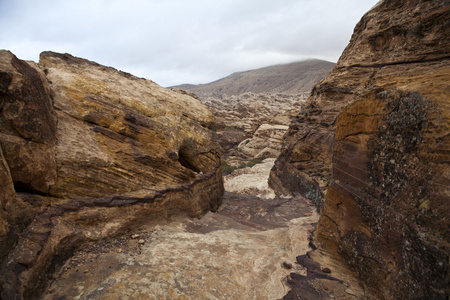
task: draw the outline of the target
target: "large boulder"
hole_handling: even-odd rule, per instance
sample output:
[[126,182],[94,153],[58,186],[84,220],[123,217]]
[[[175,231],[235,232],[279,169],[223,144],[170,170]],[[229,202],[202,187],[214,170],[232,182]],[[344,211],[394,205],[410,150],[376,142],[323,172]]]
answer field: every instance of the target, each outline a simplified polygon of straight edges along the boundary
[[160,222],[177,215],[199,216],[208,211],[217,209],[221,201],[223,189],[218,148],[215,138],[212,114],[198,99],[160,87],[151,81],[66,54],[42,52],[39,64],[19,60],[12,53],[2,50],[0,54],[0,146],[0,184],[2,188],[0,218],[0,248],[1,252],[0,289],[2,300],[17,297],[32,298],[36,296],[52,273],[76,248],[86,243],[126,232],[144,224]]
[[366,14],[357,25],[351,40],[333,71],[315,87],[305,107],[290,127],[283,150],[271,173],[271,186],[279,193],[303,194],[313,200],[321,211],[316,238],[321,251],[343,261],[355,271],[365,284],[368,293],[382,299],[445,299],[448,295],[448,279],[450,244],[449,218],[450,172],[450,140],[449,136],[450,102],[450,40],[450,6],[447,1],[382,0]]
[[279,125],[262,124],[258,128],[253,135],[253,137],[245,140],[241,142],[238,146],[239,151],[244,154],[252,158],[262,159],[269,158],[274,158],[278,156],[282,145],[282,139],[284,135],[288,130],[288,126],[284,125]]

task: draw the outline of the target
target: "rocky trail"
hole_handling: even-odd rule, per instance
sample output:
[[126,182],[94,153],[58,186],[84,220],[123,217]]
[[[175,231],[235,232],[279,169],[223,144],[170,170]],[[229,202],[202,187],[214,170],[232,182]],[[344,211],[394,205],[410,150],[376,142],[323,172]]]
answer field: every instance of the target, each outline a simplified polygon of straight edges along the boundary
[[[352,288],[358,294],[359,290],[347,282],[339,281],[330,276],[331,269],[336,269],[329,260],[324,266],[312,266],[306,254],[311,248],[310,235],[315,229],[319,217],[311,201],[304,198],[260,198],[254,195],[244,195],[237,192],[258,194],[258,189],[251,187],[266,174],[266,180],[273,161],[269,159],[262,164],[241,171],[233,180],[241,182],[240,189],[234,185],[234,193],[226,192],[222,205],[217,212],[211,212],[199,219],[181,218],[166,224],[143,228],[124,236],[102,241],[80,250],[62,267],[45,293],[43,299],[264,299],[281,299],[293,287],[303,289],[306,299],[323,299],[330,298],[329,290],[335,290],[333,294],[338,295],[337,289],[351,299]],[[309,279],[317,275],[329,285],[318,282],[308,286]],[[259,194],[269,195],[267,191],[260,187]]]

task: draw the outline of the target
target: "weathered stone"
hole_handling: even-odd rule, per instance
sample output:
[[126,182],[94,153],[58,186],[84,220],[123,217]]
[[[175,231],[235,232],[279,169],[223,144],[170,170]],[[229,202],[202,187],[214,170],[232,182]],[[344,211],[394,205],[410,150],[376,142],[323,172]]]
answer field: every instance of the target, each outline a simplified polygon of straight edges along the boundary
[[[282,65],[278,65],[234,74],[208,84],[196,85],[182,85],[178,87],[192,91],[211,109],[218,123],[218,142],[221,147],[221,154],[225,159],[237,157],[247,159],[256,157],[263,158],[278,157],[280,145],[277,141],[280,130],[279,125],[288,126],[297,113],[301,103],[306,99],[313,86],[330,72],[334,64],[329,62],[312,59],[300,62]],[[254,137],[262,123],[272,127],[265,128],[266,133],[272,128],[274,137],[269,135]],[[240,147],[246,139],[255,139],[249,147]],[[280,134],[282,135],[286,132],[287,128]]]
[[[264,158],[275,157],[279,154],[281,143],[280,139],[287,130],[289,124],[293,118],[296,112],[295,108],[306,99],[308,93],[300,94],[267,93],[257,93],[248,92],[237,95],[216,98],[212,97],[202,98],[202,101],[210,108],[213,113],[218,125],[218,142],[221,146],[222,156],[226,158],[234,156],[246,159],[253,158],[257,155]],[[251,144],[247,145],[245,144],[252,140]]]
[[[51,53],[42,53],[40,62],[45,69],[53,91],[54,104],[58,117],[58,142],[56,150],[56,158],[58,165],[58,180],[50,192],[51,195],[60,196],[96,197],[108,193],[121,193],[182,183],[194,179],[199,172],[207,173],[215,170],[218,163],[218,155],[211,141],[212,116],[205,106],[197,99],[161,88],[150,81],[121,73],[111,68],[107,68],[88,61],[75,58],[68,55],[58,55]],[[194,125],[196,130],[191,130]]]
[[270,199],[275,197],[273,190],[269,188],[268,183],[268,179],[269,173],[273,165],[275,159],[269,158],[251,167],[247,167],[243,169],[238,169],[228,175],[224,177],[224,187],[226,191],[237,194],[258,196],[258,197]]
[[282,143],[282,139],[284,135],[288,130],[288,126],[284,125],[279,125],[261,124],[258,128],[254,133],[252,138],[247,139],[241,142],[238,146],[239,151],[246,155],[250,157],[263,159],[268,158],[273,158],[277,157],[280,151]]
[[6,192],[1,195],[0,225],[2,258],[0,273],[0,297],[7,299],[16,297],[30,299],[35,298],[55,269],[79,247],[87,243],[127,232],[146,224],[162,222],[179,215],[197,217],[208,211],[218,209],[223,193],[223,186],[218,149],[213,132],[214,124],[211,113],[199,100],[188,95],[167,90],[150,81],[67,54],[42,53],[39,65],[18,60],[11,52],[1,51],[0,56],[0,87],[1,107],[0,124],[1,164],[0,183]]
[[14,184],[16,189],[27,190],[40,193],[46,193],[56,180],[56,165],[54,155],[54,150],[56,138],[56,121],[50,96],[48,83],[42,71],[21,60],[17,59],[10,51],[0,51],[1,87],[0,95],[2,107],[0,121],[0,142],[3,148],[4,155],[9,167]]
[[11,177],[8,166],[4,158],[2,150],[0,146],[0,188],[2,192],[0,194],[0,260],[0,264],[13,244],[10,236],[10,231],[9,224],[11,220],[11,216],[8,214],[14,202],[16,197]]
[[448,269],[449,237],[448,205],[450,192],[449,159],[450,79],[450,40],[450,5],[445,1],[431,1],[400,0],[396,1],[381,1],[360,20],[350,42],[333,71],[315,87],[305,107],[290,127],[284,148],[271,173],[271,186],[279,193],[298,193],[313,199],[322,212],[316,236],[319,248],[333,258],[342,260],[356,272],[366,285],[368,293],[382,299],[445,299],[448,295],[448,279],[445,274]]
[[10,51],[0,50],[0,57],[0,184],[1,188],[0,203],[0,264],[4,262],[7,255],[17,242],[18,235],[31,221],[38,207],[29,204],[16,195],[16,190],[39,193],[46,193],[56,179],[56,166],[54,156],[55,132],[56,121],[54,115],[47,81],[41,71],[18,59]]

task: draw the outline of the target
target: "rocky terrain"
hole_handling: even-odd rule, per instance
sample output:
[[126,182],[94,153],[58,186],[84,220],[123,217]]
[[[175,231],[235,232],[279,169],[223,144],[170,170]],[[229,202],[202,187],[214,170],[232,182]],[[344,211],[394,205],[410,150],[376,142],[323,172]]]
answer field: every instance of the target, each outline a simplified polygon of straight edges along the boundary
[[248,92],[243,94],[226,98],[221,100],[217,99],[202,100],[211,110],[217,122],[217,134],[222,156],[229,159],[234,156],[243,159],[277,157],[281,148],[283,134],[287,132],[288,126],[298,110],[294,109],[307,98],[307,94],[297,94],[293,95],[281,94],[262,93],[258,94]]
[[268,179],[270,171],[273,166],[275,159],[273,158],[268,158],[259,163],[254,165],[254,166],[237,169],[230,174],[224,177],[224,187],[226,191],[239,194],[256,196],[267,199],[275,198],[274,192],[268,185]]
[[214,137],[214,123],[211,113],[198,99],[162,88],[152,82],[66,54],[47,52],[41,54],[39,64],[20,60],[10,52],[2,50],[0,54],[0,181],[0,294],[2,299],[31,299],[37,296],[53,273],[76,249],[91,242],[122,234],[146,224],[163,222],[180,215],[198,217],[219,207],[224,192],[220,166],[219,150]]
[[[290,126],[283,149],[271,172],[270,185],[278,195],[302,195],[314,201],[321,213],[315,238],[319,248],[309,254],[310,258],[319,252],[342,261],[358,274],[369,294],[379,299],[449,299],[449,255],[450,251],[449,212],[450,179],[449,175],[450,59],[450,4],[446,1],[387,0],[379,2],[356,26],[352,38],[332,72],[314,88],[305,106]],[[290,300],[302,295],[302,290],[293,288]],[[300,286],[309,280],[297,277]]]
[[[450,161],[449,121],[450,117],[450,5],[448,1],[382,0],[363,16],[339,61],[329,75],[315,86],[307,100],[301,101],[297,94],[270,93],[265,90],[243,90],[226,95],[230,101],[214,98],[201,101],[188,91],[163,89],[150,81],[70,55],[44,52],[38,63],[22,61],[7,51],[0,51],[0,299],[314,299],[449,299],[450,235],[449,229]],[[220,152],[246,161],[223,179]],[[283,108],[281,113],[263,109],[268,104]],[[248,104],[259,98],[253,111]],[[228,118],[225,106],[234,112]],[[265,83],[278,80],[269,76]],[[234,128],[230,123],[243,120]],[[257,121],[259,113],[267,119]],[[209,103],[212,114],[202,102]]]
[[[290,287],[300,288],[305,299],[365,299],[369,297],[353,273],[340,262],[323,255],[308,256],[307,252],[314,246],[311,241],[311,233],[315,230],[318,215],[312,202],[303,197],[287,198],[273,198],[273,192],[266,184],[274,159],[266,159],[263,163],[239,171],[225,178],[225,189],[234,191],[225,193],[223,203],[217,212],[210,212],[200,219],[180,218],[169,223],[143,227],[124,236],[103,240],[77,252],[58,272],[42,298],[47,300],[56,299],[119,299],[124,297],[128,299],[282,299],[290,299]],[[295,278],[299,277],[314,278],[314,286],[296,284]],[[229,184],[235,178],[239,184]]]
[[330,72],[334,64],[329,62],[311,59],[306,61],[283,65],[273,66],[244,72],[236,73],[224,78],[208,84],[196,85],[181,85],[176,88],[191,91],[203,101],[212,111],[217,123],[218,142],[221,148],[222,157],[231,163],[254,158],[276,158],[280,152],[282,141],[282,137],[287,131],[289,124],[300,109],[301,103],[305,101],[314,85]]
[[[285,277],[292,271],[304,272],[303,266],[295,264],[295,256],[309,250],[309,236],[318,219],[318,214],[310,201],[302,197],[267,199],[240,193],[252,186],[243,186],[234,189],[235,193],[226,192],[221,206],[216,213],[210,212],[200,219],[180,218],[169,223],[143,227],[124,236],[103,240],[77,252],[61,269],[44,295],[42,299],[119,299],[124,297],[128,299],[281,299],[289,289]],[[272,161],[268,161],[269,167],[256,169],[259,165],[254,166],[253,173],[267,181]],[[361,292],[357,282],[352,282],[354,291]]]

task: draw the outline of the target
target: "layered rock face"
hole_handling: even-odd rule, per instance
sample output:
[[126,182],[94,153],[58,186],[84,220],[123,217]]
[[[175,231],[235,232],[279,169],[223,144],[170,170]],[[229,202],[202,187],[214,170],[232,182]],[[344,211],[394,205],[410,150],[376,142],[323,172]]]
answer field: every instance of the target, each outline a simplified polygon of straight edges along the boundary
[[241,142],[238,146],[239,151],[244,154],[258,159],[274,157],[278,156],[282,146],[283,136],[288,131],[288,126],[284,125],[278,125],[262,124],[254,133],[252,137]]
[[[211,110],[217,122],[217,134],[222,156],[228,158],[233,156],[247,159],[259,156],[264,158],[271,157],[276,158],[280,152],[282,141],[281,137],[287,132],[288,126],[298,111],[299,104],[305,101],[307,97],[307,93],[297,94],[271,93],[257,93],[247,92],[239,95],[223,96],[224,98],[205,97],[202,100]],[[247,144],[251,141],[250,145]]]
[[445,299],[449,297],[448,283],[450,233],[449,229],[450,159],[449,119],[450,115],[450,41],[450,6],[447,1],[381,1],[363,17],[356,27],[351,40],[333,71],[315,87],[306,105],[290,127],[285,146],[271,173],[270,185],[280,194],[301,194],[313,199],[322,212],[316,236],[321,251],[340,259],[356,271],[370,293],[381,299]]
[[199,216],[209,210],[215,210],[220,203],[223,193],[219,149],[215,141],[213,116],[198,99],[162,88],[150,81],[70,55],[42,52],[39,64],[19,60],[9,51],[0,51],[0,164],[1,208],[0,213],[1,297],[8,300],[17,297],[32,298],[43,286],[55,267],[71,254],[75,248],[88,242],[123,233],[145,224],[158,222],[177,215]]

